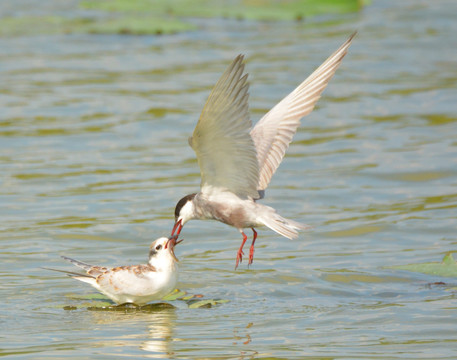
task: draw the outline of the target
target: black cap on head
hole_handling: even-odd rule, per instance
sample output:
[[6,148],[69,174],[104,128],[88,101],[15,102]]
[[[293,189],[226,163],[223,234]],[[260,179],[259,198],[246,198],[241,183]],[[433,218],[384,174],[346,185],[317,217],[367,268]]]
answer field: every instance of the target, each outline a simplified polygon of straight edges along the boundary
[[180,212],[182,208],[188,201],[192,201],[193,199],[196,195],[196,193],[191,194],[187,195],[186,196],[179,200],[175,208],[175,221],[178,219]]

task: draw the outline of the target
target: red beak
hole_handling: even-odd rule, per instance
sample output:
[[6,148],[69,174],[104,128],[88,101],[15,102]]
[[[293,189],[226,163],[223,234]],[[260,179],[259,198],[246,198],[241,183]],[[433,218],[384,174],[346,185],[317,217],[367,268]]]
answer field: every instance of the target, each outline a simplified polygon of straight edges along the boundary
[[182,220],[178,220],[175,224],[172,230],[171,236],[174,236],[175,230],[176,232],[176,237],[179,236],[180,233],[183,227],[182,222]]
[[176,235],[171,237],[170,237],[165,245],[165,249],[170,248],[170,252],[174,259],[178,262],[180,262],[179,261],[175,255],[174,252],[174,247],[178,244],[184,240],[182,239],[178,241],[178,239],[177,241],[178,235]]
[[183,241],[183,239],[179,240],[176,239],[178,239],[178,235],[175,235],[170,237],[165,245],[165,249],[167,249],[169,245],[172,249],[173,248],[178,244]]

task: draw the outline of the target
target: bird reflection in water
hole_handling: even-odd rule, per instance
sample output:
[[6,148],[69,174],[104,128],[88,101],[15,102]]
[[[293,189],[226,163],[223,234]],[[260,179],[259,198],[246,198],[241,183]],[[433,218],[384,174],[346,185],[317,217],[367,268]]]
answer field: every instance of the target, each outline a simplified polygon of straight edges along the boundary
[[[177,317],[176,313],[176,309],[173,305],[165,303],[155,303],[136,308],[133,306],[129,305],[122,310],[122,305],[117,307],[118,311],[109,311],[110,316],[107,316],[107,311],[92,311],[92,325],[109,325],[109,328],[104,326],[102,332],[106,336],[103,338],[99,338],[100,346],[105,347],[110,343],[109,346],[114,347],[123,347],[123,354],[127,356],[138,356],[138,348],[148,353],[147,358],[167,358],[174,354],[173,345],[173,337],[175,325]],[[133,348],[130,355],[128,348]]]
[[174,354],[172,345],[173,343],[173,331],[177,316],[176,315],[175,308],[167,308],[152,314],[151,318],[148,321],[148,339],[143,342],[140,347],[143,350],[149,352],[148,357],[157,358],[164,358],[164,355],[170,355]]

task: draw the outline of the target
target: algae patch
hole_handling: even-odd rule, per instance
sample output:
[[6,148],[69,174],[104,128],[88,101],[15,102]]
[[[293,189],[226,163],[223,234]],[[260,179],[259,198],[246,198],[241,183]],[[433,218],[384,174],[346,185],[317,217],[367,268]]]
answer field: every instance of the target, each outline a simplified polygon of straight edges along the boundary
[[[72,34],[77,33],[147,35],[169,34],[193,30],[198,27],[190,19],[203,18],[228,18],[241,20],[266,21],[285,21],[302,20],[316,15],[349,13],[358,11],[369,1],[365,0],[291,0],[287,1],[267,0],[234,0],[229,3],[217,1],[199,0],[194,1],[184,0],[155,1],[151,0],[101,0],[97,1],[81,1],[78,8],[68,10],[66,16],[59,15],[39,16],[13,16],[0,18],[0,36],[21,36],[45,34]],[[80,16],[82,10],[84,10],[84,15]]]
[[175,16],[183,18],[187,18],[191,17],[198,18],[225,18],[259,20],[273,21],[282,20],[300,20],[304,18],[322,14],[355,12],[360,10],[366,1],[358,0],[291,0],[287,1],[269,0],[242,0],[227,2],[218,1],[200,0],[195,1],[183,0],[156,1],[152,0],[102,0],[97,2],[91,1],[82,1],[81,6],[88,9],[93,9],[111,12],[128,13],[149,13],[162,16]]

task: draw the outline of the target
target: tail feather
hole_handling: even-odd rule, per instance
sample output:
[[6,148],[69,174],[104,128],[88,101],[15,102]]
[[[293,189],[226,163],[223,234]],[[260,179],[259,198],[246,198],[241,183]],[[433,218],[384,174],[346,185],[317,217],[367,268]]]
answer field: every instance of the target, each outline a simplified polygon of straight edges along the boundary
[[51,268],[45,267],[40,267],[43,269],[58,272],[64,273],[72,277],[85,277],[94,278],[94,276],[88,274],[84,274],[70,271],[63,270]]
[[59,272],[66,274],[74,279],[91,284],[92,286],[96,287],[98,286],[97,281],[95,276],[89,274],[85,274],[69,271],[51,268],[43,267],[41,268],[52,271]]
[[294,239],[298,237],[298,230],[305,230],[311,228],[311,226],[287,219],[284,218],[275,212],[274,211],[266,216],[261,216],[257,219],[266,226],[277,233],[285,237],[290,239]]
[[97,288],[98,288],[97,276],[107,270],[106,268],[91,265],[65,256],[61,256],[62,258],[83,269],[87,272],[87,274],[70,271],[44,267],[42,268],[44,269],[64,273],[73,278],[80,281],[88,283]]

